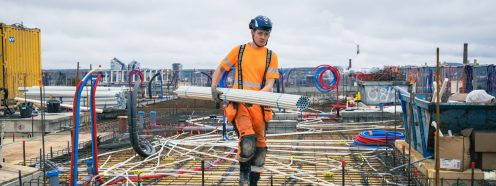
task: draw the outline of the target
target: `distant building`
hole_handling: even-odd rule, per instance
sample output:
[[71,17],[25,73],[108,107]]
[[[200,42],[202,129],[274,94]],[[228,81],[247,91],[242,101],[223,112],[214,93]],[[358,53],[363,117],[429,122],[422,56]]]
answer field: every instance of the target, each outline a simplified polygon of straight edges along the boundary
[[128,65],[128,70],[139,69],[140,69],[140,63],[135,60],[131,61]]
[[173,63],[172,66],[173,77],[172,78],[174,82],[177,82],[175,83],[176,85],[178,81],[183,79],[182,72],[183,68],[181,63]]
[[463,63],[451,62],[446,62],[446,61],[442,64],[444,65],[452,67],[460,67],[464,66]]
[[183,68],[181,63],[173,63],[172,66],[172,70],[175,71],[179,72],[182,71],[182,67]]
[[126,65],[118,59],[117,58],[113,58],[110,63],[111,69],[112,70],[125,70]]

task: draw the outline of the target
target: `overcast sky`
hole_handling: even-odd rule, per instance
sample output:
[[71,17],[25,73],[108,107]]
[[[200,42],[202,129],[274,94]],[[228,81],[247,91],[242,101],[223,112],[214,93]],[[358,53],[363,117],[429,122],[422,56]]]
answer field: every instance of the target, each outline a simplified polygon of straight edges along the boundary
[[[251,37],[248,27],[249,20],[257,15],[265,15],[271,18],[274,24],[268,46],[278,54],[280,67],[314,66],[324,64],[347,66],[348,58],[352,58],[354,67],[368,67],[388,65],[419,65],[424,64],[435,65],[435,47],[440,47],[442,61],[462,62],[463,42],[469,43],[469,59],[476,59],[483,64],[496,64],[496,1],[479,1],[475,0],[457,1],[438,0],[432,1],[365,0],[361,1],[301,0],[244,0],[149,0],[145,1],[109,0],[0,0],[0,22],[10,24],[23,22],[24,26],[40,28],[42,37],[41,43],[43,68],[49,69],[60,68],[75,68],[77,60],[85,67],[101,64],[105,68],[109,68],[110,60],[115,57],[127,63],[134,59],[142,63],[142,67],[155,68],[171,68],[171,63],[179,62],[183,64],[183,68],[214,68],[233,46],[250,41]],[[360,52],[357,56],[357,44],[360,44]]]

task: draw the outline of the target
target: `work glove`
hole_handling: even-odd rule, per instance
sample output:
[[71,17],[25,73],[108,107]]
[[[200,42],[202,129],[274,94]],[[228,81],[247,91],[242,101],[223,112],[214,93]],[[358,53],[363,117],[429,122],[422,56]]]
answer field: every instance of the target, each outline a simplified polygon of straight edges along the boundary
[[211,89],[212,93],[212,97],[216,104],[220,104],[222,100],[221,101],[220,97],[222,94],[222,92],[217,89],[217,85],[212,85]]

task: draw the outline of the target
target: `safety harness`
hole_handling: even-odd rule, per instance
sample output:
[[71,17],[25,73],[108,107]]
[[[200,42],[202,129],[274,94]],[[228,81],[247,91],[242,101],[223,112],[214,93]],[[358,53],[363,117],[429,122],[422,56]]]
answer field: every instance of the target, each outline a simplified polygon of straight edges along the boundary
[[[240,46],[240,47],[238,55],[238,61],[237,65],[238,69],[238,89],[243,89],[242,67],[242,59],[244,52],[246,44],[244,44]],[[272,53],[272,51],[268,49],[267,50],[266,63],[262,82],[260,88],[261,90],[265,86],[266,80],[266,74],[271,61]]]
[[[244,44],[240,46],[240,47],[238,55],[237,67],[238,73],[238,89],[243,89],[242,67],[242,59],[246,45],[247,44]],[[266,80],[266,75],[268,68],[270,65],[272,55],[272,51],[268,49],[267,50],[266,63],[262,82],[260,88],[261,90],[265,86]],[[267,121],[265,121],[265,110],[263,106],[261,106],[262,118],[264,118],[265,126],[265,133],[266,133],[268,126]],[[239,138],[239,132],[234,121],[233,120],[233,125],[234,129],[238,136]],[[237,109],[238,105],[237,104],[233,104],[234,109],[238,110]]]

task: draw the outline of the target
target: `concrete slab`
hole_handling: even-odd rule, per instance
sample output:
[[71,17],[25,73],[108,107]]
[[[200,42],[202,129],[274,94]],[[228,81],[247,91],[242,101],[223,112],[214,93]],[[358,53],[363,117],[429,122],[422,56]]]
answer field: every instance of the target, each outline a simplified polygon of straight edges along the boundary
[[342,110],[341,109],[340,114],[343,119],[343,120],[359,122],[375,121],[388,120],[394,120],[395,116],[398,121],[401,121],[401,110],[399,109],[396,114],[393,112],[389,112],[385,110],[381,112],[378,108],[376,109],[368,109],[346,110]]
[[[41,114],[37,116],[32,118],[13,118],[5,119],[1,121],[4,125],[4,133],[10,133],[14,132],[19,133],[30,133],[32,132],[37,133],[41,133],[42,131]],[[52,132],[58,131],[65,128],[69,127],[72,123],[72,112],[66,112],[62,113],[45,113],[45,132],[49,133]],[[89,121],[88,114],[81,112],[81,122]]]
[[41,173],[38,169],[30,167],[17,165],[6,163],[5,162],[0,170],[0,185],[6,186],[9,185],[20,185],[18,184],[19,174],[19,170],[21,171],[21,175],[23,182],[23,183],[30,180],[35,177],[37,177],[42,174]]
[[[45,136],[45,153],[49,153],[50,147],[52,147],[53,151],[63,150],[67,150],[67,142],[71,142],[71,136],[69,131],[66,132],[51,134]],[[3,156],[5,159],[6,163],[11,163],[16,164],[23,161],[22,141],[16,141],[15,143],[11,143],[3,144]],[[26,160],[33,158],[39,157],[39,150],[42,146],[41,136],[40,136],[26,140]],[[91,133],[81,133],[79,137],[79,142],[81,143],[86,141],[90,141],[91,137]],[[111,133],[100,133],[98,134],[104,136]]]
[[297,126],[298,122],[295,120],[270,120],[272,121],[268,122],[268,125],[266,133],[269,134],[290,133],[298,131],[297,130]]

